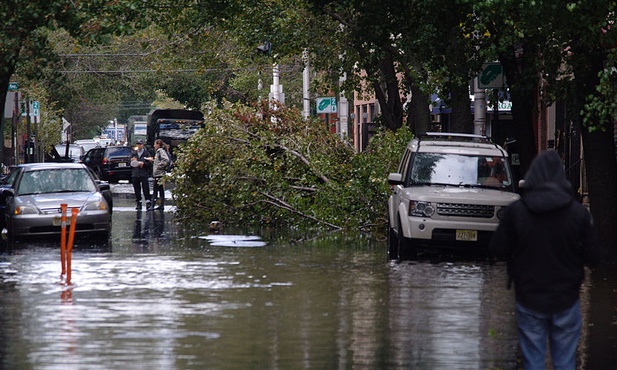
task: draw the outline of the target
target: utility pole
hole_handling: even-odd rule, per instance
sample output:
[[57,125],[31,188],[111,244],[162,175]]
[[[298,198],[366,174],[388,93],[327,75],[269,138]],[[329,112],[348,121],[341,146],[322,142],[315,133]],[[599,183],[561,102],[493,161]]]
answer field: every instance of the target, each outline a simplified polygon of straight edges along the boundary
[[[339,100],[338,114],[339,122],[339,133],[341,137],[347,137],[348,133],[348,119],[349,113],[348,100],[346,99],[344,90],[340,89]],[[342,86],[346,80],[346,73],[342,73],[344,74],[339,78],[339,86]]]
[[25,163],[32,163],[31,159],[32,149],[30,145],[30,143],[32,135],[31,129],[30,106],[30,101],[28,96],[26,99],[25,107],[26,115],[26,122],[27,126],[26,139],[24,145],[25,150],[24,157]]
[[485,93],[484,89],[479,88],[478,77],[475,77],[473,81],[474,81],[474,134],[480,135],[484,134],[484,132],[486,125],[486,108]]
[[304,61],[303,80],[303,116],[305,120],[308,120],[310,113],[310,95],[309,91],[310,77],[310,63],[308,50],[305,48],[302,53],[302,60]]
[[17,128],[21,113],[19,105],[20,95],[22,95],[18,92],[16,92],[13,111],[12,124],[12,134],[13,158],[13,162],[14,166],[19,165],[19,154],[17,144]]
[[279,65],[275,62],[273,65],[273,83],[270,87],[270,91],[269,98],[282,104],[284,104],[285,100],[283,91],[283,87],[280,83]]

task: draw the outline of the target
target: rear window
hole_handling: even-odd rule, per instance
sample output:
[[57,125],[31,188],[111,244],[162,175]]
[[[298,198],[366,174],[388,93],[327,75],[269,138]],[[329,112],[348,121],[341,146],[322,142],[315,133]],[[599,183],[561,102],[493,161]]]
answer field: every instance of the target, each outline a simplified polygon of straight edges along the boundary
[[131,154],[131,148],[127,147],[108,147],[107,150],[107,157],[109,158],[116,157],[114,158],[121,157],[129,157]]

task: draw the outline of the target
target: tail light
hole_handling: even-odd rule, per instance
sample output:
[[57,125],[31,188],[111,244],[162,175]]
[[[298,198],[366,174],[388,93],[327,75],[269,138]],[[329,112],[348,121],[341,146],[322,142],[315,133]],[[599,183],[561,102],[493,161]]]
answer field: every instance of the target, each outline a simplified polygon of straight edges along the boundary
[[102,160],[102,164],[105,165],[108,163],[108,160],[105,156]]

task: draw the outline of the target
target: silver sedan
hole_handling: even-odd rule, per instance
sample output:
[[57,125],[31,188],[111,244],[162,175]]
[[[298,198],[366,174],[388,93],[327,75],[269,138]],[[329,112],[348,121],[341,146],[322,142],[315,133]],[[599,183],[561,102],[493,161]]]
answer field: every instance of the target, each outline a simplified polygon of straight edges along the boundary
[[67,204],[67,216],[66,229],[69,230],[72,208],[78,209],[75,228],[77,236],[96,236],[104,240],[108,239],[111,231],[112,198],[108,183],[98,180],[85,165],[77,163],[35,163],[21,165],[15,168],[0,187],[0,208],[4,208],[3,227],[3,236],[8,237],[9,242],[28,237],[48,237],[59,236],[61,231],[61,204]]

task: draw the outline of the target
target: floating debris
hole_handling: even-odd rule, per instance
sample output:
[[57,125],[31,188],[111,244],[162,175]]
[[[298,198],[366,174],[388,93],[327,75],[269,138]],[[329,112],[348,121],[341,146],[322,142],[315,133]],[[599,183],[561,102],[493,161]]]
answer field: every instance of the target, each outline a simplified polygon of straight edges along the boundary
[[209,227],[210,231],[217,232],[219,232],[222,228],[222,223],[219,221],[211,221],[209,225]]
[[224,235],[219,234],[215,235],[208,235],[198,237],[201,239],[205,239],[209,241],[210,245],[215,246],[240,247],[250,248],[255,247],[262,247],[266,245],[266,242],[262,241],[259,236],[249,235]]

